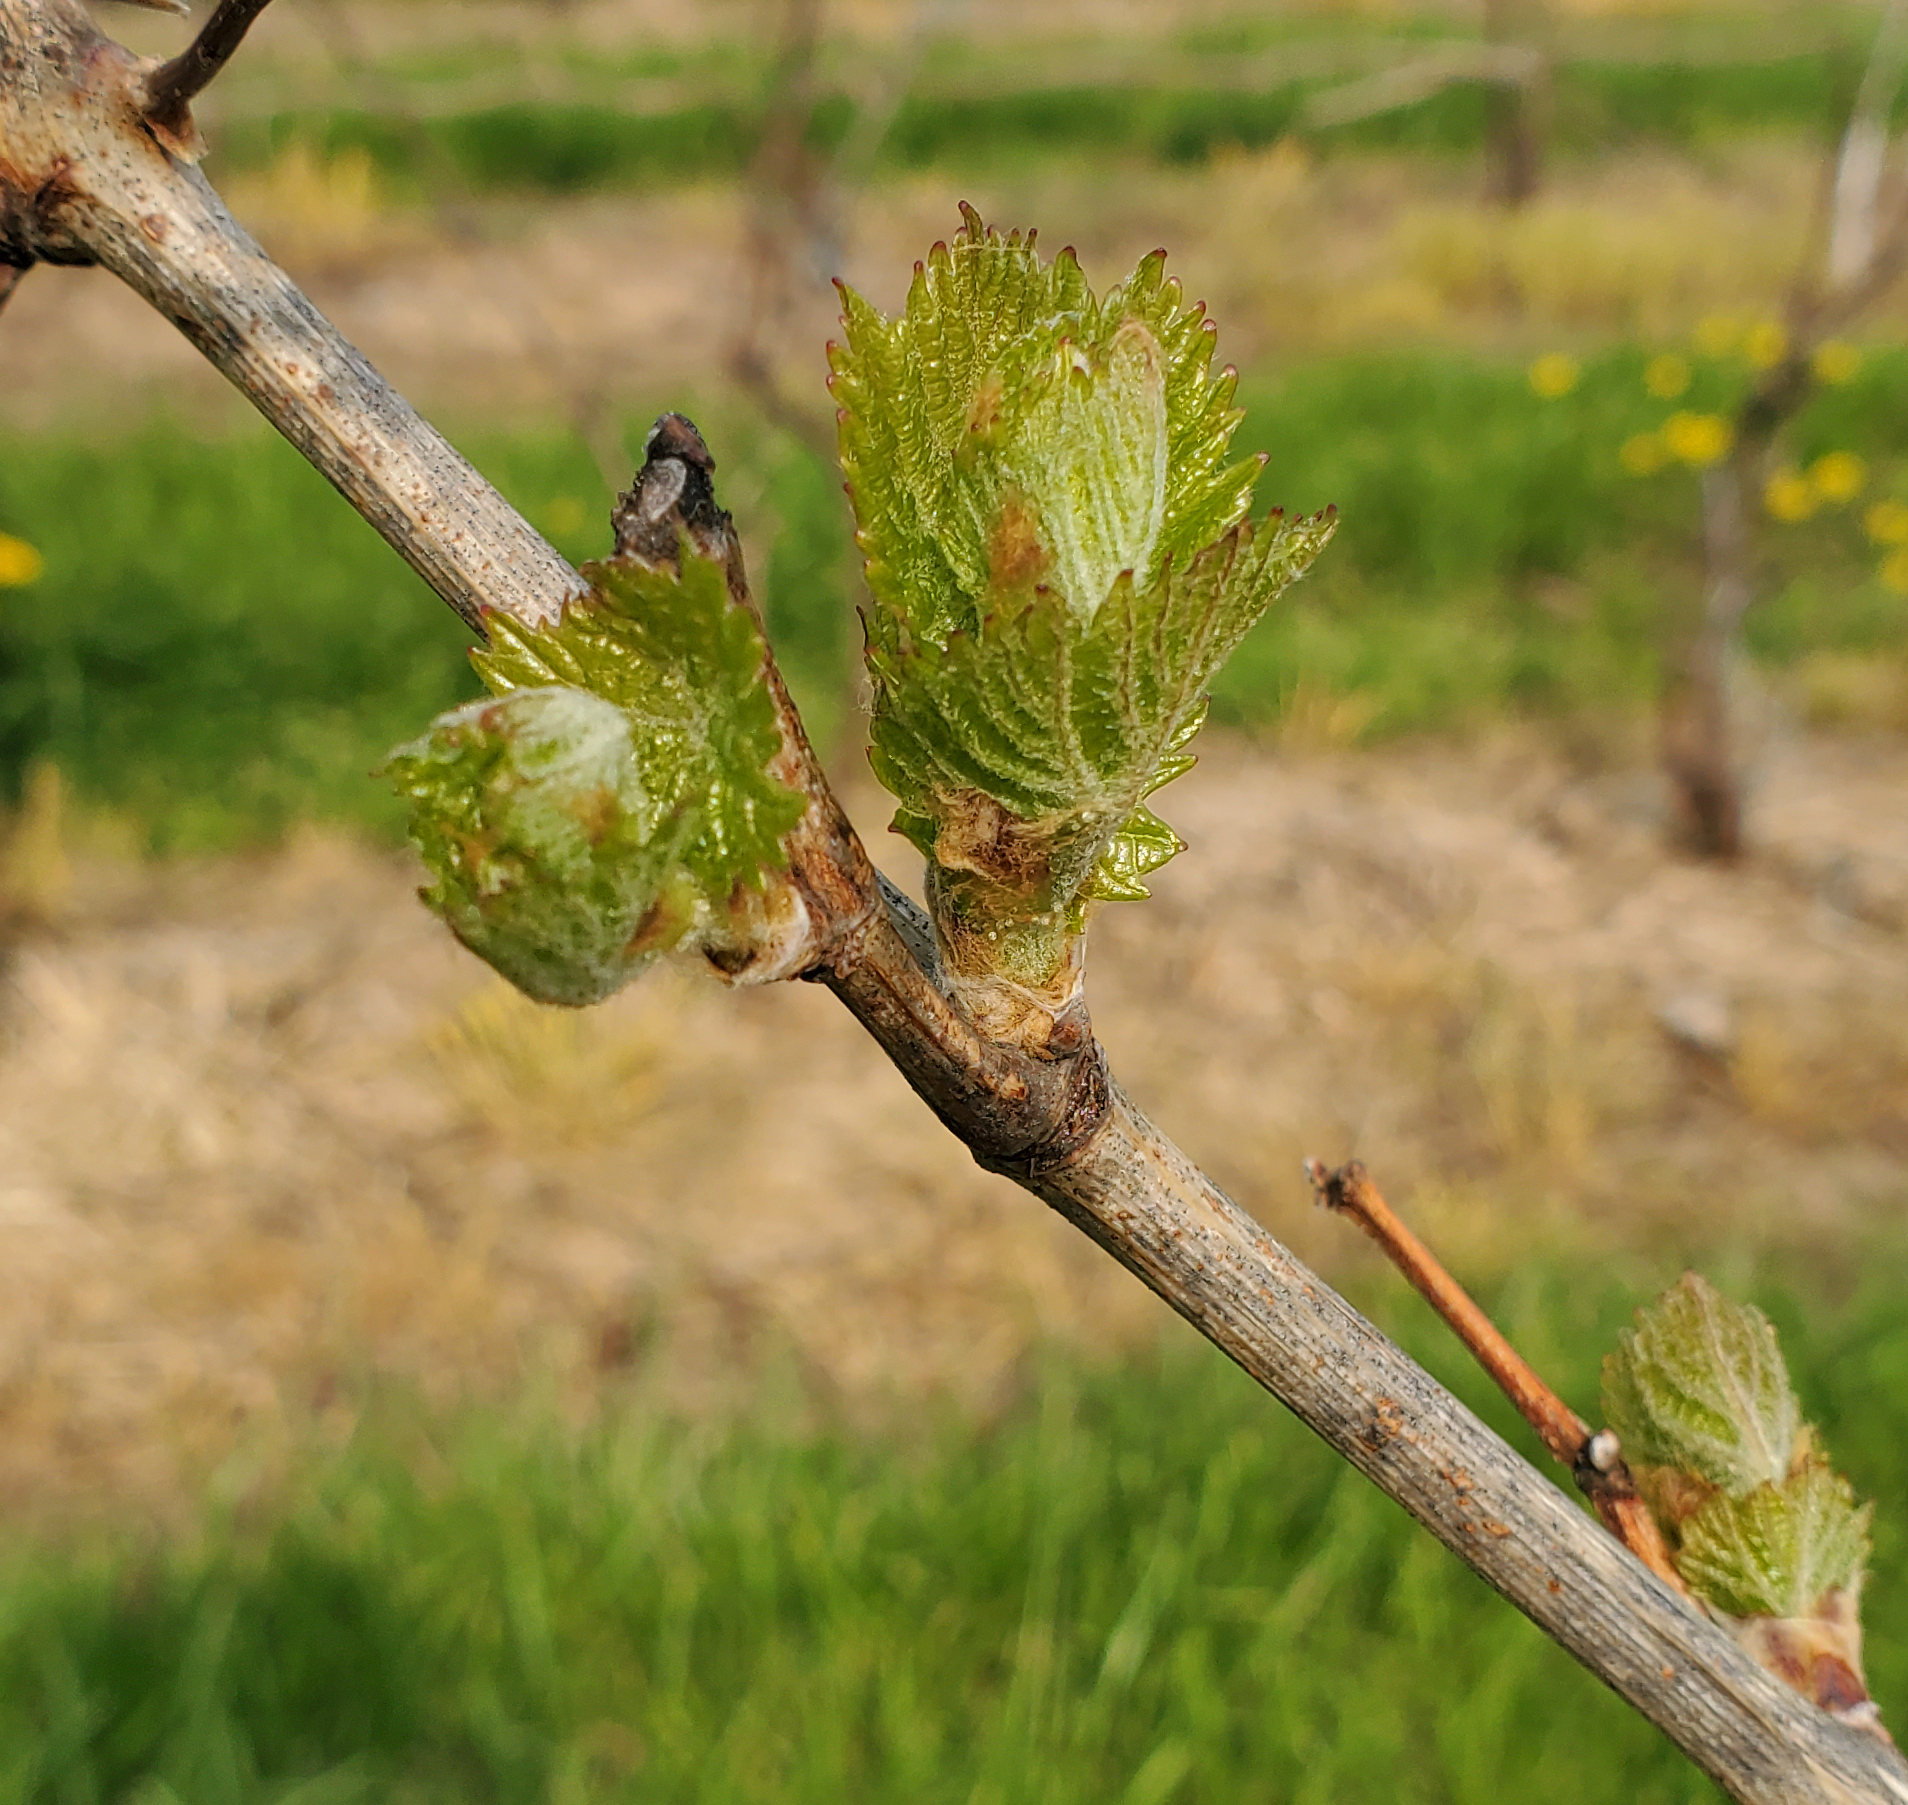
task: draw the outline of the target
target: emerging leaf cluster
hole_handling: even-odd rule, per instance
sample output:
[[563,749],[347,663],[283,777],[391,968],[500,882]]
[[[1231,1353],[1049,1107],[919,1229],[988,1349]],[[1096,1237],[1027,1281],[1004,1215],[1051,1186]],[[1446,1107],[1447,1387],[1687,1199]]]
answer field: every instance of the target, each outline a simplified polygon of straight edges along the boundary
[[1759,1310],[1727,1300],[1692,1272],[1640,1316],[1603,1367],[1603,1408],[1673,1545],[1679,1571],[1692,1590],[1729,1616],[1801,1619],[1829,1613],[1831,1594],[1856,1594],[1867,1556],[1870,1507],[1856,1507],[1848,1481],[1833,1471],[1800,1414],[1772,1326]]
[[782,739],[765,676],[767,653],[754,615],[730,597],[721,567],[684,547],[681,574],[633,563],[587,566],[590,591],[550,626],[531,628],[499,615],[489,618],[491,644],[472,659],[495,696],[441,716],[422,738],[394,752],[388,769],[412,806],[411,833],[432,878],[423,895],[463,942],[529,995],[552,1003],[583,1004],[609,996],[657,956],[688,943],[717,944],[747,913],[766,873],[783,865],[781,841],[803,813],[804,798],[769,773]]
[[1184,749],[1202,719],[1208,680],[1279,591],[1304,570],[1332,532],[1329,520],[1246,522],[1259,460],[1232,461],[1234,374],[1212,374],[1212,330],[1153,255],[1103,297],[1093,296],[1071,251],[1043,264],[1031,235],[1001,236],[964,208],[964,231],[919,267],[901,316],[891,321],[844,288],[845,341],[831,352],[842,451],[872,603],[866,622],[875,770],[900,803],[895,823],[934,863],[967,873],[1030,910],[1072,910],[1086,899],[1144,897],[1144,877],[1180,848],[1142,799],[1192,764]]

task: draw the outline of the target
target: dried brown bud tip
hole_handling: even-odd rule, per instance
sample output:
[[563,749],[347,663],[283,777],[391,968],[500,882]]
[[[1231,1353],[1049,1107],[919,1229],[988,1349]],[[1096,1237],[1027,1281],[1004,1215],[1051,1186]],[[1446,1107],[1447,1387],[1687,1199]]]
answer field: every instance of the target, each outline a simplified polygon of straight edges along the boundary
[[717,505],[713,483],[714,459],[696,426],[680,413],[661,415],[645,439],[645,462],[629,491],[620,497],[612,515],[617,557],[635,557],[653,565],[674,565],[681,536],[686,529],[701,542],[726,537],[730,517]]

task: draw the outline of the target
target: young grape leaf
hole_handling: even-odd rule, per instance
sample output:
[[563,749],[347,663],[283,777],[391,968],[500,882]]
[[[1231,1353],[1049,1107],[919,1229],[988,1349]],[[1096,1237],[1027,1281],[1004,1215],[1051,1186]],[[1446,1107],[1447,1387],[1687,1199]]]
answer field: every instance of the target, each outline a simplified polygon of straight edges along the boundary
[[803,815],[805,798],[770,773],[782,740],[765,678],[767,654],[755,616],[730,596],[721,566],[683,549],[681,573],[633,562],[587,566],[590,591],[551,625],[531,627],[502,616],[490,617],[491,644],[472,659],[497,697],[443,715],[422,738],[394,752],[388,770],[412,806],[411,832],[432,880],[423,893],[461,939],[527,993],[544,1001],[582,1005],[613,993],[658,955],[687,944],[720,945],[726,928],[751,910],[767,875],[783,866],[782,840]]
[[950,632],[969,629],[1036,564],[1053,567],[1052,583],[1082,621],[1091,619],[1123,570],[1148,589],[1169,553],[1183,559],[1211,544],[1246,514],[1261,460],[1226,461],[1237,421],[1231,372],[1210,376],[1213,334],[1201,306],[1188,306],[1157,252],[1102,299],[1094,299],[1070,250],[1043,266],[1032,234],[1001,236],[964,206],[962,232],[919,267],[903,313],[892,322],[844,288],[844,342],[831,347],[831,386],[838,405],[842,456],[874,604],[870,639],[941,644]]
[[1723,1298],[1696,1274],[1688,1274],[1639,1317],[1604,1366],[1603,1407],[1668,1542],[1678,1573],[1693,1595],[1718,1615],[1747,1652],[1768,1670],[1849,1722],[1872,1722],[1874,1710],[1862,1678],[1859,1598],[1869,1544],[1870,1507],[1857,1508],[1849,1483],[1833,1471],[1801,1417],[1771,1325],[1759,1311]]
[[1731,1616],[1809,1617],[1815,1615],[1829,1592],[1858,1590],[1868,1554],[1871,1506],[1856,1507],[1850,1484],[1819,1457],[1805,1460],[1780,1481],[1764,1481],[1740,1498],[1718,1491],[1684,1525],[1676,1564],[1685,1581],[1700,1596]]
[[[1277,593],[1305,567],[1330,535],[1332,522],[1324,518],[1240,526],[1182,566],[1169,565],[1145,594],[1124,574],[1086,627],[1036,587],[939,646],[869,647],[869,663],[878,691],[870,752],[877,774],[900,802],[895,824],[930,859],[1019,897],[1034,911],[1069,910],[1085,897],[1144,897],[1143,878],[1179,850],[1178,838],[1142,802],[1193,762],[1184,749],[1204,718],[1209,677]],[[978,803],[1003,812],[1014,827],[973,832]]]
[[1680,1470],[1737,1497],[1788,1476],[1802,1421],[1772,1326],[1759,1310],[1723,1297],[1698,1275],[1690,1273],[1640,1316],[1603,1365],[1603,1410],[1632,1464]]
[[866,617],[874,768],[900,804],[894,824],[926,854],[936,909],[965,915],[977,949],[1030,922],[1054,926],[1053,960],[1089,900],[1145,897],[1146,877],[1182,849],[1179,839],[1142,801],[1187,768],[1210,677],[1279,590],[1301,573],[1331,534],[1330,519],[1244,524],[1260,460],[1231,461],[1233,374],[1211,375],[1213,330],[1153,255],[1103,298],[1092,295],[1071,252],[1043,265],[1030,236],[1001,236],[964,207],[962,232],[919,267],[903,313],[892,322],[844,288],[844,343],[830,349],[843,457],[873,604]]

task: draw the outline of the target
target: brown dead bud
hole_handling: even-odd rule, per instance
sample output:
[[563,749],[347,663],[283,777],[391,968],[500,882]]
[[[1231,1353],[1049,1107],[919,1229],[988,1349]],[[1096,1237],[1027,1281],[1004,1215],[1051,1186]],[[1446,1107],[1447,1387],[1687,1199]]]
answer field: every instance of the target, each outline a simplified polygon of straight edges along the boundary
[[[874,871],[821,768],[770,649],[763,674],[775,707],[782,746],[769,765],[770,773],[808,798],[808,810],[785,844],[790,861],[787,882],[737,907],[734,934],[708,956],[712,968],[733,984],[758,984],[816,974],[855,961],[859,937],[880,908]],[[714,484],[715,458],[694,423],[678,412],[662,414],[645,437],[645,462],[612,511],[616,561],[637,562],[654,569],[680,570],[685,541],[697,554],[722,566],[732,598],[762,619],[751,592],[733,519],[718,503]]]
[[633,557],[654,567],[676,567],[682,538],[686,533],[701,552],[725,562],[733,539],[732,519],[716,502],[713,477],[716,462],[695,425],[678,412],[661,415],[646,437],[644,465],[611,514],[617,557]]

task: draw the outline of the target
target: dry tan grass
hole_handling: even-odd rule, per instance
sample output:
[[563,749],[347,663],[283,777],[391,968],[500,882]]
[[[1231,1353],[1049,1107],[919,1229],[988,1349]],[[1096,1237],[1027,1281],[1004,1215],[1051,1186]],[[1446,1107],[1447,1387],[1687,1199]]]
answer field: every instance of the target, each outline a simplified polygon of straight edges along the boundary
[[665,986],[652,987],[642,1015],[573,1012],[540,1007],[499,979],[462,999],[443,1019],[426,1028],[421,1040],[468,1125],[512,1147],[583,1147],[623,1133],[656,1099],[670,1050],[673,993]]
[[72,862],[66,842],[66,787],[57,766],[42,761],[28,771],[20,803],[0,840],[0,919],[10,919],[17,925],[43,925],[57,919],[67,905],[73,881]]
[[1908,654],[1881,652],[1853,653],[1821,650],[1804,657],[1791,678],[1795,699],[1804,718],[1819,726],[1900,732],[1908,730]]
[[1746,1009],[1728,1070],[1736,1094],[1753,1117],[1806,1144],[1827,1145],[1867,1138],[1900,1151],[1908,1146],[1908,1011],[1898,995],[1854,991],[1834,998],[1828,1007],[1788,1012],[1760,1000]]
[[[1080,244],[1096,274],[1111,274],[1157,244],[1168,245],[1179,274],[1212,305],[1229,355],[1239,360],[1406,342],[1461,345],[1503,354],[1612,339],[1683,340],[1702,317],[1721,311],[1757,316],[1778,311],[1795,268],[1818,172],[1815,157],[1793,144],[1745,142],[1719,147],[1699,161],[1656,150],[1557,162],[1537,200],[1513,215],[1479,204],[1479,172],[1467,162],[1339,155],[1317,161],[1290,141],[1260,151],[1223,154],[1202,170],[1152,171],[1121,180],[1116,209],[1093,176],[1056,174],[1026,183],[1021,194],[985,197],[996,215],[1037,220]],[[866,230],[872,240],[881,204],[876,200]]]
[[349,274],[431,245],[436,233],[425,214],[394,208],[372,159],[359,147],[349,147],[326,158],[300,140],[285,146],[263,170],[236,175],[225,187],[226,200],[256,234],[271,241],[276,257],[305,271],[339,269]]
[[[1647,156],[1615,156],[1592,171],[1565,169],[1533,204],[1514,213],[1481,208],[1472,201],[1427,204],[1399,217],[1393,241],[1400,282],[1422,284],[1428,328],[1447,318],[1505,317],[1540,324],[1556,337],[1623,336],[1660,341],[1680,339],[1704,315],[1742,309],[1757,315],[1777,315],[1803,250],[1816,170],[1790,146],[1750,144],[1733,150],[1728,174]],[[1758,206],[1733,204],[1753,192]]]
[[[580,1411],[631,1367],[688,1407],[719,1405],[769,1358],[789,1358],[847,1408],[878,1413],[939,1389],[985,1409],[1046,1338],[1114,1344],[1158,1331],[1160,1308],[1072,1232],[958,1152],[830,999],[805,985],[738,995],[665,971],[588,1016],[539,1011],[507,995],[416,906],[405,860],[312,835],[270,858],[148,869],[83,860],[52,926],[17,938],[5,983],[0,1078],[0,1497],[14,1513],[111,1498],[162,1510],[243,1448],[232,1482],[351,1412],[371,1375],[393,1375],[438,1397],[499,1395],[531,1382]],[[1161,876],[1153,904],[1105,910],[1094,947],[1095,1016],[1125,1083],[1267,1225],[1333,1272],[1370,1271],[1364,1243],[1313,1211],[1298,1160],[1359,1154],[1466,1277],[1489,1282],[1539,1250],[1600,1259],[1626,1250],[1662,1265],[1719,1243],[1827,1249],[1908,1197],[1908,911],[1906,748],[1899,742],[1797,742],[1778,748],[1760,804],[1767,852],[1733,875],[1666,859],[1653,836],[1647,775],[1577,776],[1533,740],[1472,747],[1278,756],[1220,740],[1166,810],[1194,849]],[[1722,1025],[1707,1051],[1665,1033],[1695,994]]]

